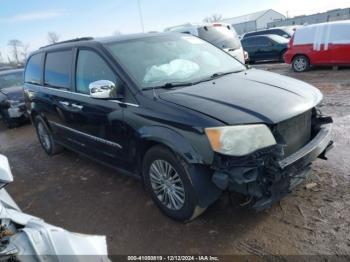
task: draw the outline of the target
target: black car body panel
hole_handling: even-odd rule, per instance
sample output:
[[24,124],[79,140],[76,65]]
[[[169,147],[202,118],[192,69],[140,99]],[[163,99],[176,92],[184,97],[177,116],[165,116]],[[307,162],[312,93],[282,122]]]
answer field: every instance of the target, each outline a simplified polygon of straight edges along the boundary
[[[39,54],[44,54],[37,66],[42,70],[36,83],[25,81],[25,96],[32,120],[37,116],[41,116],[46,122],[53,134],[56,142],[108,165],[126,171],[142,178],[142,162],[146,151],[155,145],[163,145],[170,149],[180,159],[190,164],[190,180],[196,192],[200,207],[204,208],[215,201],[223,190],[231,190],[261,199],[271,194],[271,184],[283,183],[289,185],[290,181],[284,177],[291,175],[281,166],[277,165],[286,158],[284,147],[291,156],[293,151],[302,149],[319,133],[323,124],[322,117],[315,108],[322,98],[321,93],[315,88],[305,83],[286,77],[257,70],[246,70],[199,83],[187,87],[141,91],[133,79],[103,46],[105,42],[154,36],[152,33],[97,40],[78,40],[43,48],[32,54],[27,63],[27,67],[32,56]],[[214,152],[206,135],[205,128],[232,125],[262,123],[267,125],[275,136],[278,144],[242,157],[230,157]],[[95,99],[86,94],[76,93],[76,63],[79,50],[90,50],[97,53],[120,79],[122,83],[123,98],[112,100]],[[44,84],[43,68],[46,53],[72,49],[72,64],[70,84],[68,88],[59,88]],[[296,119],[292,125],[301,125],[307,132],[302,135],[285,132],[291,119]],[[308,161],[325,152],[331,140],[327,135],[328,141],[324,142],[317,151]],[[285,142],[296,141],[298,146],[291,149]],[[301,169],[308,168],[311,162],[306,162]],[[311,125],[304,125],[303,119],[308,121]],[[304,151],[302,158],[311,153]],[[287,123],[281,128],[281,122]],[[305,114],[303,118],[298,117]]]
[[[160,94],[160,98],[200,112],[204,112],[209,115],[229,125],[255,123],[260,123],[275,124],[300,114],[310,109],[316,105],[321,101],[322,96],[319,90],[303,82],[294,80],[290,78],[276,74],[253,69],[243,72],[225,76],[212,82],[207,82],[196,85]],[[263,104],[261,100],[263,97]]]
[[244,38],[241,41],[243,49],[249,54],[249,58],[250,62],[269,61],[282,61],[284,52],[288,49],[288,42],[285,38],[273,35],[258,35],[256,36],[252,36]]

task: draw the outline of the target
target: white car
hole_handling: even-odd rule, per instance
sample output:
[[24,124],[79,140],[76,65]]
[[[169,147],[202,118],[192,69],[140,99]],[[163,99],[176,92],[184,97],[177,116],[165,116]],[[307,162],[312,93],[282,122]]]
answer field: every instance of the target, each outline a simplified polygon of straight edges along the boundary
[[74,233],[68,231],[62,228],[51,225],[39,218],[28,214],[23,213],[11,197],[4,188],[8,184],[14,181],[7,158],[0,154],[0,261],[76,261],[105,262],[110,261],[108,257],[106,240],[106,236],[89,235]]
[[223,23],[212,23],[190,24],[186,24],[167,28],[163,31],[170,32],[187,33],[198,37],[224,50],[234,57],[242,63],[245,64],[245,57],[244,52],[237,34],[235,30],[231,25]]

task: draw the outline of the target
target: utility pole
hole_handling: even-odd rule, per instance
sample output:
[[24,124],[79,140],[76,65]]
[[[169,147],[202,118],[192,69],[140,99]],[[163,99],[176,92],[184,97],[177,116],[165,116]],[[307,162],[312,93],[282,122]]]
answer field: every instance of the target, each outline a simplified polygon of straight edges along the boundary
[[140,0],[137,0],[139,12],[140,20],[142,30],[143,34],[145,30],[144,29],[144,24],[142,12]]

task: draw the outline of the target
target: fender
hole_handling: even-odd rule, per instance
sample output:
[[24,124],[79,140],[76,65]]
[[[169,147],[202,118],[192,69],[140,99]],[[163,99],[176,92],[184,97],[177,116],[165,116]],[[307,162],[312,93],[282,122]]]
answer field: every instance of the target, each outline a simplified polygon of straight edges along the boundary
[[218,199],[222,192],[212,181],[212,175],[214,171],[210,169],[210,166],[205,164],[202,158],[182,135],[175,131],[166,127],[158,126],[142,127],[139,131],[141,139],[145,139],[149,141],[153,141],[165,145],[185,160],[189,164],[189,170],[187,170],[190,175],[190,180],[196,192],[199,208],[204,211],[207,207]]
[[169,128],[161,126],[149,126],[143,127],[138,131],[142,141],[144,139],[150,141],[158,142],[167,146],[174,152],[178,154],[185,159],[188,163],[193,164],[203,164],[204,162],[202,158],[195,150],[185,137],[173,130]]

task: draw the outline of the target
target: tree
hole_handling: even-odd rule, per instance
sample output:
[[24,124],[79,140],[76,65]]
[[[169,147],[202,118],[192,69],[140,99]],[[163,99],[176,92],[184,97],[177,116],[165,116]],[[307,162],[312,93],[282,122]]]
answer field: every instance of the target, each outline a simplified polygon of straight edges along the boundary
[[26,61],[27,57],[28,59],[28,54],[29,44],[24,44],[22,47],[21,53],[22,59],[22,61]]
[[15,60],[10,62],[15,62],[17,64],[21,63],[20,62],[20,54],[21,56],[20,50],[23,46],[23,44],[20,40],[16,39],[13,39],[8,42],[8,46],[10,46],[13,59]]
[[48,32],[47,39],[48,39],[48,43],[50,44],[54,44],[58,42],[60,37],[59,36],[56,32]]
[[4,63],[3,57],[1,51],[0,54],[0,64]]
[[213,15],[206,17],[203,19],[203,22],[212,23],[217,22],[222,20],[222,15],[220,14],[213,14]]

